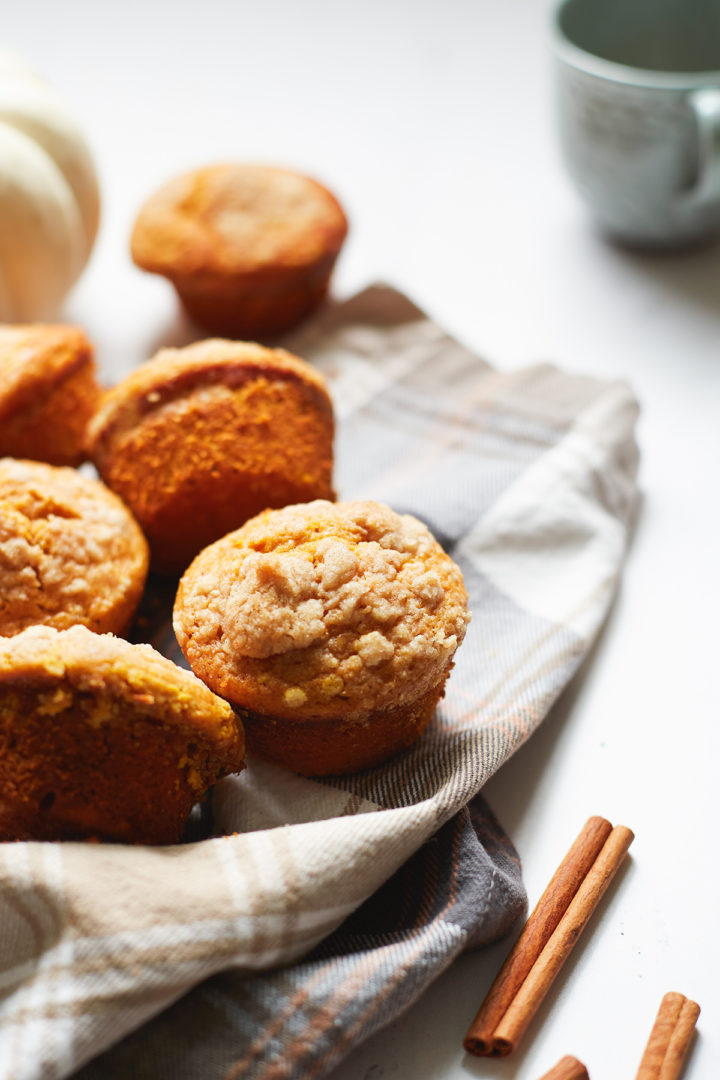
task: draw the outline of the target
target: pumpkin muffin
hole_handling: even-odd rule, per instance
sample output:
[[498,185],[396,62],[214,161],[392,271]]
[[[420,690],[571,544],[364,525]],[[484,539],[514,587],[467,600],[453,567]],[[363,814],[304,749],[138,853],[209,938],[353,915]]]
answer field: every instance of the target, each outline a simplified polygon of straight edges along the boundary
[[281,168],[249,164],[221,164],[196,170],[172,180],[149,198],[139,213],[131,237],[131,254],[137,266],[170,279],[190,317],[212,334],[252,340],[272,338],[294,326],[314,310],[325,297],[333,268],[347,233],[347,219],[335,197],[327,189],[309,177]]
[[142,595],[148,569],[149,547],[137,523],[119,498],[98,481],[69,468],[10,458],[0,459],[0,636],[12,636],[37,623],[63,629],[80,623],[98,632],[124,633],[129,626]]
[[258,345],[211,339],[180,349],[166,349],[108,392],[90,427],[91,455],[103,479],[132,509],[150,542],[153,570],[180,574],[204,547],[264,509],[319,498],[332,498],[334,412],[323,378],[309,365],[285,351],[268,349]]
[[192,807],[215,780],[243,768],[243,731],[231,708],[194,677],[146,645],[134,645],[109,635],[97,635],[80,625],[64,631],[36,626],[0,643],[0,841],[96,838],[131,843],[163,844],[178,841]]
[[196,674],[237,709],[244,723],[249,751],[308,775],[350,772],[379,763],[414,742],[433,715],[468,623],[467,596],[460,571],[420,521],[374,502],[332,503],[320,500],[261,514],[199,554],[181,580],[174,609],[174,625],[179,644]]
[[57,465],[77,465],[86,458],[85,436],[87,424],[98,403],[100,391],[96,381],[94,356],[92,346],[81,330],[73,326],[33,324],[29,325],[0,325],[0,455],[44,461]]

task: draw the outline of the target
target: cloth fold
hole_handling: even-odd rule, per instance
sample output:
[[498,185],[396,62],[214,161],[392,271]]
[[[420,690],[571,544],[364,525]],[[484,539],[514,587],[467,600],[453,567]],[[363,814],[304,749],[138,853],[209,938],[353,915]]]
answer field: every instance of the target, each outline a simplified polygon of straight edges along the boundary
[[[258,761],[215,787],[210,836],[170,848],[25,843],[0,846],[0,1075],[11,1080],[134,1077],[276,1080],[324,1076],[354,1045],[410,1004],[465,945],[488,942],[507,930],[525,904],[517,858],[478,794],[486,780],[534,730],[577,667],[602,623],[618,579],[636,497],[635,400],[626,384],[570,375],[545,364],[501,374],[457,343],[397,291],[377,285],[324,313],[286,344],[328,376],[338,418],[336,484],[341,498],[373,498],[423,519],[463,569],[474,617],[436,717],[416,746],[385,766],[349,777],[311,781]],[[182,663],[167,617],[172,590],[165,587],[138,633]]]

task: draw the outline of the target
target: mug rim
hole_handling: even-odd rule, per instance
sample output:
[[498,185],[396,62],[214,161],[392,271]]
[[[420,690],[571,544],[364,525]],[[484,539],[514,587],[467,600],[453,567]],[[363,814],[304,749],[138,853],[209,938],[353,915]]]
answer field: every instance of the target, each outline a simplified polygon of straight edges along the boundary
[[565,9],[577,0],[562,0],[554,6],[552,25],[555,54],[569,65],[588,74],[611,81],[639,87],[674,89],[696,89],[711,85],[720,85],[720,67],[703,71],[665,71],[657,69],[637,67],[606,59],[582,48],[571,41],[561,26],[561,16]]

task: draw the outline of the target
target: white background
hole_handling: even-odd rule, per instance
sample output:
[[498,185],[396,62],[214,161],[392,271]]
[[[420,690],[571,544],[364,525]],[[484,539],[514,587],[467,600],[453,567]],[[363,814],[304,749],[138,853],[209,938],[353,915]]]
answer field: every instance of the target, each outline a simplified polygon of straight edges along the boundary
[[593,1080],[633,1078],[662,993],[678,989],[703,1007],[687,1078],[710,1080],[720,1075],[718,825],[719,697],[718,566],[720,434],[720,246],[670,255],[634,255],[610,245],[596,232],[562,171],[553,124],[547,0],[299,0],[124,2],[25,0],[3,6],[2,44],[20,53],[62,90],[91,142],[102,181],[104,216],[96,253],[62,315],[83,325],[96,344],[103,376],[114,379],[184,333],[167,283],[136,271],[128,256],[128,236],[138,207],[153,189],[178,171],[220,160],[253,160],[286,165],[315,174],[338,193],[353,226],[334,281],[338,297],[381,278],[403,289],[451,332],[504,369],[548,358],[573,371],[629,379],[641,402],[642,504],[617,601],[589,661],[540,730],[488,785],[485,793],[519,849],[531,905],[588,815],[601,814],[636,831],[630,856],[514,1057],[501,1062],[468,1058],[461,1049],[464,1033],[509,945],[461,957],[404,1017],[360,1048],[336,1071],[335,1080],[469,1080],[488,1077],[536,1080],[566,1052],[585,1060]]

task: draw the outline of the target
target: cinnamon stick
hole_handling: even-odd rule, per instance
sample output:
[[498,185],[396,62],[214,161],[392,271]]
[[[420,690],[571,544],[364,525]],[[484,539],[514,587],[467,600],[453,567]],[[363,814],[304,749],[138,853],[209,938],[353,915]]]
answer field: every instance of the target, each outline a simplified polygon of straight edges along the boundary
[[664,995],[659,1008],[635,1080],[676,1080],[680,1077],[700,1011],[699,1005],[679,993],[669,992]]
[[567,1055],[560,1060],[552,1069],[541,1077],[540,1080],[589,1080],[589,1075],[587,1069],[583,1063],[573,1056]]
[[632,831],[622,826],[612,827],[609,821],[599,817],[591,817],[561,863],[528,920],[519,938],[493,983],[464,1040],[464,1049],[478,1056],[505,1056],[514,1049],[615,874],[633,838]]

